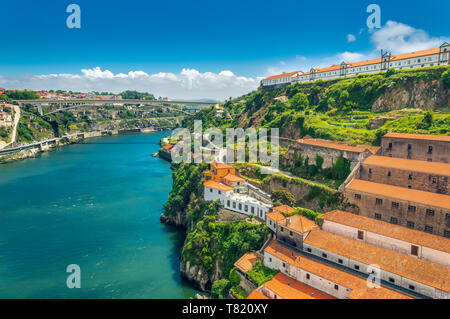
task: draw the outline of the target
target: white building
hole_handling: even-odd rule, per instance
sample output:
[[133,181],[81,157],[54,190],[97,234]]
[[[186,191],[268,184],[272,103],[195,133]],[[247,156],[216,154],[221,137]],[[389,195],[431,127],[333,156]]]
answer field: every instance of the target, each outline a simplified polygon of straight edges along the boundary
[[219,183],[212,180],[204,181],[204,199],[208,201],[214,201],[219,200],[225,209],[233,211],[250,216],[251,215],[259,219],[264,221],[266,213],[270,211],[272,206],[256,199],[246,194],[238,193],[242,188],[241,186],[231,187],[222,183]]
[[450,43],[444,42],[440,47],[426,50],[396,55],[385,52],[380,58],[357,62],[343,62],[339,65],[333,65],[327,68],[313,68],[308,72],[303,72],[299,71],[272,76],[261,81],[262,86],[277,86],[290,84],[299,82],[303,83],[320,79],[325,80],[340,78],[362,74],[368,74],[381,72],[390,69],[402,70],[403,69],[411,69],[450,64]]
[[378,220],[357,215],[346,212],[335,210],[324,215],[322,229],[328,232],[364,242],[373,245],[387,249],[413,257],[449,267],[450,265],[450,239],[392,224]]

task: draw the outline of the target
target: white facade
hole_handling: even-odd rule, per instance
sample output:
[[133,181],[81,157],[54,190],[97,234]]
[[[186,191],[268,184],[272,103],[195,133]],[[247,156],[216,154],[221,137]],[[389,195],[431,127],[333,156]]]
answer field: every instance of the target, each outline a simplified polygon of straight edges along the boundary
[[338,284],[334,282],[323,277],[318,276],[309,272],[289,264],[274,256],[269,253],[264,252],[264,266],[268,267],[272,269],[278,270],[284,274],[298,281],[317,289],[322,291],[330,295],[339,299],[345,299],[351,291],[351,289]]
[[[341,224],[324,219],[322,229],[331,233],[339,235],[356,240],[362,241],[369,244],[407,255],[411,257],[416,257],[431,262],[445,266],[450,267],[450,254],[444,251],[440,251],[435,249],[417,244],[415,244],[402,240],[386,236],[372,232]],[[417,256],[411,254],[413,246],[416,246],[418,252]],[[362,240],[358,239],[358,231],[362,232],[363,238]]]
[[362,74],[367,74],[376,73],[390,69],[394,69],[398,70],[420,68],[442,65],[446,65],[450,64],[450,43],[444,43],[438,48],[424,51],[424,55],[420,55],[420,53],[395,55],[384,53],[381,58],[366,61],[357,63],[351,63],[343,62],[339,65],[335,65],[324,69],[313,68],[308,72],[304,73],[300,72],[291,73],[287,73],[286,76],[273,79],[268,78],[261,81],[262,86],[266,86],[308,82],[321,79],[327,80]]
[[272,205],[267,204],[245,194],[236,193],[232,190],[225,191],[205,186],[204,189],[204,199],[208,201],[214,201],[219,200],[225,209],[233,211],[250,216],[251,215],[261,220],[265,221],[265,214],[271,210]]
[[[419,293],[430,298],[443,299],[449,299],[449,293],[424,284],[388,271],[381,268],[380,271],[380,278],[385,281],[411,291]],[[368,275],[373,271],[373,268],[369,265],[348,257],[342,256],[328,250],[318,248],[314,246],[304,243],[303,246],[304,251],[319,257],[362,273]]]

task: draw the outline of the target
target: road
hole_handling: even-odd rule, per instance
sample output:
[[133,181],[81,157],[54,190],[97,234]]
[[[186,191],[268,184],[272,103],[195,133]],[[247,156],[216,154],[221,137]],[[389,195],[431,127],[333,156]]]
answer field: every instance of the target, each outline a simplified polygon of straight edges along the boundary
[[6,148],[12,144],[16,141],[17,132],[17,128],[20,118],[21,114],[20,107],[17,105],[13,105],[14,111],[14,119],[12,131],[11,138],[10,142],[2,145],[1,143],[0,145],[0,149],[2,149]]

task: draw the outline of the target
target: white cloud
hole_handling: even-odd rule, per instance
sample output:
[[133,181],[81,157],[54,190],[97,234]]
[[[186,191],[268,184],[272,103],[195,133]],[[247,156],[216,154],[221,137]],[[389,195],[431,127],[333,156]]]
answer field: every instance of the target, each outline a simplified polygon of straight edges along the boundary
[[361,61],[365,59],[366,57],[365,55],[357,52],[353,52],[345,51],[347,52],[339,53],[337,56],[338,60],[342,62],[342,61],[351,62]]
[[371,36],[371,40],[377,50],[381,50],[381,49],[390,51],[395,54],[411,52],[437,47],[447,40],[442,37],[431,37],[428,33],[423,30],[415,28],[405,24],[393,21],[388,21],[385,26],[380,29],[373,32]]
[[347,40],[349,43],[354,42],[356,41],[356,37],[352,34],[348,34],[347,36]]
[[218,73],[208,72],[201,73],[197,70],[185,68],[179,73],[161,73],[149,74],[143,71],[130,71],[126,73],[114,73],[108,70],[102,70],[99,66],[92,69],[82,69],[80,74],[48,74],[16,77],[0,76],[0,87],[20,89],[60,89],[86,92],[91,91],[105,91],[117,93],[129,89],[150,92],[158,96],[168,96],[174,99],[181,98],[192,99],[209,98],[223,100],[231,96],[239,96],[257,88],[261,79],[235,75],[231,70],[224,70]]

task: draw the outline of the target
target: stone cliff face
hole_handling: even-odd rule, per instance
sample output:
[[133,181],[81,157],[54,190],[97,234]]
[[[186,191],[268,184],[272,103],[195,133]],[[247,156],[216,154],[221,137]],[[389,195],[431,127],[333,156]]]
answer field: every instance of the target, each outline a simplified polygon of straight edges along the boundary
[[427,110],[432,110],[444,106],[448,106],[450,102],[449,90],[444,87],[442,81],[436,80],[430,81],[413,81],[402,85],[389,88],[372,104],[372,111],[385,111],[396,110],[408,107],[412,107]]
[[200,290],[205,291],[210,291],[212,286],[213,282],[220,279],[220,265],[216,262],[215,266],[215,270],[211,275],[200,265],[194,264],[189,261],[181,261],[180,266],[180,271],[183,278],[191,283],[195,287]]

